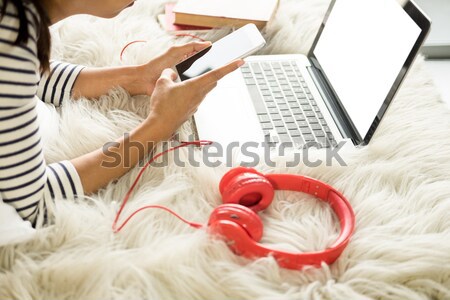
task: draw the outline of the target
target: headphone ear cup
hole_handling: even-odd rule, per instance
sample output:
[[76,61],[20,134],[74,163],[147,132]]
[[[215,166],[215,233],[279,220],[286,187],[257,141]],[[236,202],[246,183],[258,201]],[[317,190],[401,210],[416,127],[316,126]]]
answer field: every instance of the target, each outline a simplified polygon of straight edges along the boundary
[[250,173],[261,174],[252,168],[242,167],[237,167],[230,170],[226,173],[223,176],[219,184],[219,190],[222,195],[225,188],[225,187],[229,185],[230,180],[231,180],[235,177],[243,173]]
[[[208,227],[214,228],[215,225],[221,222],[231,222],[236,224],[246,232],[250,238],[256,242],[260,241],[262,237],[263,233],[263,224],[261,220],[257,214],[253,211],[246,207],[236,204],[224,204],[217,207],[211,214],[208,223]],[[235,236],[225,237],[230,240],[234,240]]]
[[272,201],[274,194],[274,188],[270,181],[261,174],[254,170],[250,172],[243,172],[242,169],[234,173],[232,177],[230,176],[226,178],[222,187],[222,200],[225,204],[229,203],[240,204],[249,208],[255,212],[262,210],[269,206]]

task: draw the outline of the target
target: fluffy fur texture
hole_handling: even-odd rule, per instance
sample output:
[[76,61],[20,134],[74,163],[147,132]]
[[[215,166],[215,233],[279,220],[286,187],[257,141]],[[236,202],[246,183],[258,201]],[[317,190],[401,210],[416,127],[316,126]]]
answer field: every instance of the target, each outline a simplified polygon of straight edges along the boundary
[[[369,146],[346,153],[347,166],[332,165],[307,168],[302,164],[287,169],[284,165],[289,156],[275,158],[277,166],[273,168],[260,164],[257,168],[264,172],[279,172],[309,175],[330,183],[347,196],[356,212],[356,230],[349,245],[337,262],[330,266],[300,271],[281,270],[272,258],[249,260],[234,255],[223,242],[212,239],[202,230],[194,230],[164,211],[152,210],[139,214],[119,235],[112,234],[111,225],[120,201],[138,173],[138,167],[96,195],[76,202],[58,199],[54,224],[39,230],[37,238],[29,243],[0,248],[0,299],[340,299],[450,299],[450,135],[450,113],[443,103],[418,58]],[[89,66],[103,66],[142,63],[174,44],[188,42],[189,38],[176,38],[164,32],[156,22],[156,15],[163,11],[163,0],[141,0],[112,21],[83,16],[74,17],[53,28],[54,42],[53,57]],[[59,109],[50,108],[42,119],[46,160],[51,162],[75,157],[100,147],[136,126],[144,116],[149,97],[131,97],[121,89],[96,101],[81,100],[66,103]],[[161,204],[169,206],[189,220],[206,223],[212,210],[221,203],[218,186],[221,176],[228,170],[224,165],[216,168],[186,166],[182,169],[174,164],[173,155],[164,157],[168,164],[166,168],[154,168],[145,172],[124,215],[145,204]],[[326,248],[337,236],[338,227],[328,206],[297,193],[278,192],[270,208],[260,214],[265,224],[264,243],[280,249],[295,251],[310,251]],[[263,32],[270,43],[261,53],[307,53],[328,5],[328,0],[282,0],[275,21]],[[122,63],[118,55],[127,42],[138,39],[148,40],[147,44],[134,44],[126,50]],[[225,34],[226,29],[204,36],[213,41]],[[187,151],[183,149],[180,156],[186,159]],[[181,131],[187,135],[187,127]]]

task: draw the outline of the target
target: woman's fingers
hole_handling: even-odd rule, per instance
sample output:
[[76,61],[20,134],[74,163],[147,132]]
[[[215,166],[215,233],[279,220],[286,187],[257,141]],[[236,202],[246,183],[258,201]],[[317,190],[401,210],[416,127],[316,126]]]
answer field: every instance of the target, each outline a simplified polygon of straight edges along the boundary
[[210,46],[212,42],[192,42],[190,43],[178,46],[174,46],[170,49],[172,57],[173,57],[178,61],[182,60]]
[[245,63],[245,62],[241,59],[232,62],[224,66],[208,72],[200,76],[190,80],[199,88],[214,88],[218,81],[228,74],[236,70]]
[[166,79],[172,81],[172,82],[177,79],[178,76],[175,71],[169,68],[165,68],[161,74],[160,79]]

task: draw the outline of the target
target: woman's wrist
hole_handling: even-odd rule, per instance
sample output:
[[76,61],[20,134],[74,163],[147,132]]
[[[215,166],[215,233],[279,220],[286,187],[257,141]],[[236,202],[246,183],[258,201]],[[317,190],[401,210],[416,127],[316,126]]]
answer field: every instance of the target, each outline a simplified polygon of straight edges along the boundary
[[143,85],[143,69],[141,65],[137,66],[130,66],[122,67],[122,77],[120,86],[126,90],[127,90],[129,94],[133,96],[146,94],[145,92],[145,88]]
[[160,116],[150,113],[145,120],[141,123],[140,127],[144,130],[148,132],[152,132],[152,137],[158,141],[156,142],[164,141],[168,140],[172,135],[174,131],[170,125],[169,127],[171,121],[163,118]]

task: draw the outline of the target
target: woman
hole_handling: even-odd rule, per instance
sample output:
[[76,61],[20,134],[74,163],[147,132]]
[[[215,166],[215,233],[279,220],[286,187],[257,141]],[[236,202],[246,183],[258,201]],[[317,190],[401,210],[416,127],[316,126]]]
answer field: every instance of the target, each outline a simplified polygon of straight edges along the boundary
[[[0,45],[0,195],[3,202],[13,206],[22,218],[35,224],[37,217],[45,214],[46,208],[54,198],[69,198],[94,192],[111,181],[125,174],[130,166],[123,163],[134,165],[159,142],[167,139],[190,117],[205,96],[223,76],[237,69],[244,62],[240,60],[191,80],[180,83],[173,82],[177,76],[170,68],[185,57],[206,47],[210,43],[192,43],[171,48],[163,54],[143,65],[128,67],[102,68],[92,69],[60,62],[49,62],[50,38],[48,26],[72,15],[87,14],[107,18],[114,17],[124,9],[132,5],[134,1],[123,0],[1,0]],[[122,164],[115,168],[103,168],[102,162],[109,160],[100,149],[72,160],[46,165],[43,156],[36,110],[36,101],[43,101],[58,105],[70,97],[96,98],[116,86],[121,86],[133,95],[143,94],[150,95],[150,111],[146,119],[130,133],[129,142],[119,139],[120,146],[108,150],[122,156]],[[127,148],[133,142],[145,146],[145,152],[139,151],[134,147]]]

